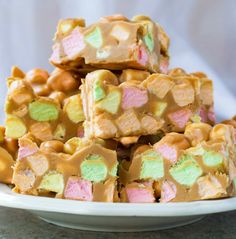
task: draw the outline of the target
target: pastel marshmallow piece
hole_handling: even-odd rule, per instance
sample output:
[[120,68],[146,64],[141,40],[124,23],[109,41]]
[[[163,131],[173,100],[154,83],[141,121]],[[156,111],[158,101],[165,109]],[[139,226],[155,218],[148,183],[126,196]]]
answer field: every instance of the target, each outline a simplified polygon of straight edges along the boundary
[[166,144],[162,144],[160,145],[154,146],[155,150],[161,154],[164,158],[168,160],[173,164],[177,162],[178,153],[176,148],[173,146]]
[[26,192],[31,189],[34,185],[35,183],[36,177],[32,170],[28,169],[27,169],[25,170],[16,171],[13,175],[13,183],[18,186],[17,187],[20,191],[25,192]]
[[153,195],[150,190],[143,188],[127,188],[126,190],[128,201],[131,203],[151,203],[155,202],[155,199]]
[[66,112],[68,117],[72,122],[77,123],[81,122],[85,120],[85,118],[83,110],[82,101],[80,95],[78,94],[79,95],[74,95],[69,98],[64,107],[64,111]]
[[148,95],[146,90],[137,88],[138,87],[125,87],[123,88],[122,101],[122,108],[125,109],[136,108],[140,107],[144,105],[148,102]]
[[162,156],[155,151],[153,150],[149,150],[141,154],[142,162],[141,170],[140,175],[140,179],[151,179],[156,180],[162,178],[164,175],[164,162]]
[[145,48],[142,46],[138,48],[138,63],[144,66],[147,64],[148,60],[148,55]]
[[30,140],[26,139],[21,139],[20,138],[19,143],[18,158],[19,160],[28,156],[35,154],[39,149],[36,143],[35,143]]
[[141,125],[134,111],[132,110],[126,110],[116,121],[116,123],[118,127],[122,133],[122,134],[126,136],[127,135],[131,135],[137,133],[141,130]]
[[[213,199],[228,195],[227,194],[226,189],[225,189],[217,178],[217,177],[214,176],[210,174],[199,178],[197,181],[198,187],[198,192],[201,200],[202,199]],[[223,180],[226,186],[228,184],[228,180],[227,176],[222,174],[221,177],[220,175],[222,182]]]
[[178,105],[181,107],[188,105],[193,103],[195,98],[195,94],[193,86],[190,84],[178,84],[180,85],[175,85],[171,90],[174,100],[177,104]]
[[202,174],[203,172],[201,168],[193,156],[189,155],[183,155],[175,165],[172,165],[172,166],[169,171],[174,180],[178,182],[180,184],[189,187],[191,187]]
[[223,166],[224,159],[223,154],[222,156],[219,152],[209,151],[205,151],[203,155],[202,154],[202,159],[204,164],[209,167],[218,167]]
[[162,183],[161,190],[161,197],[160,201],[163,202],[168,202],[172,200],[176,197],[177,190],[176,185],[172,182],[168,180],[166,180]]
[[80,166],[81,174],[82,178],[93,182],[100,182],[105,180],[107,176],[108,172],[108,170],[104,162],[103,161],[103,157],[99,155],[95,154],[90,154],[92,155],[87,156]]
[[101,81],[100,80],[96,80],[94,83],[93,90],[93,97],[95,101],[95,102],[100,100],[104,98],[105,98],[106,94],[104,89],[103,89],[101,85]]
[[[63,49],[67,57],[72,58],[81,52],[85,47],[84,38],[82,34],[80,32],[78,28],[75,28],[70,34],[63,39],[62,38],[62,43]],[[55,60],[54,59],[58,60],[58,57],[60,60],[60,51],[59,44],[58,46],[54,48],[53,54],[51,58],[51,60]]]
[[39,153],[35,153],[35,154],[28,156],[27,155],[27,160],[32,169],[36,175],[37,176],[42,176],[49,168],[49,164],[48,160],[44,155]]
[[59,193],[57,194],[62,194],[64,189],[64,179],[62,174],[55,171],[52,171],[43,176],[43,177],[38,188],[38,189],[47,191],[52,192]]
[[62,140],[65,138],[66,133],[66,129],[64,125],[62,124],[58,124],[53,134],[53,139]]
[[56,105],[52,103],[48,102],[39,101],[35,101],[29,104],[29,114],[32,120],[33,119],[41,122],[55,120],[59,117],[59,111]]
[[23,121],[19,118],[12,116],[8,116],[6,120],[6,132],[5,130],[6,137],[12,138],[16,139],[22,137],[25,133],[26,135],[27,129]]
[[96,106],[97,107],[106,111],[112,114],[116,114],[119,109],[120,104],[121,100],[121,95],[120,91],[116,90],[113,90],[109,92],[106,97],[97,103]]
[[155,95],[160,99],[162,99],[165,97],[175,84],[171,78],[171,77],[168,76],[163,74],[151,74],[145,81],[145,83],[149,92]]
[[129,33],[128,29],[125,29],[125,27],[118,24],[114,26],[111,31],[110,35],[117,39],[119,41],[126,41],[129,37],[130,34]]
[[65,188],[64,195],[66,199],[74,199],[84,201],[92,201],[93,199],[92,187],[92,183],[90,181],[75,177],[70,177],[67,182],[67,184]]
[[188,109],[183,109],[176,111],[172,113],[170,113],[169,112],[168,117],[173,124],[180,129],[184,129],[184,128],[189,120],[192,114],[192,112]]
[[103,40],[101,31],[99,27],[96,27],[95,29],[86,35],[85,36],[85,42],[86,42],[92,46],[92,47],[96,48],[100,48],[103,44]]
[[160,118],[162,116],[166,109],[168,104],[165,102],[155,102],[155,104],[153,106],[153,113],[156,117]]
[[153,37],[151,32],[148,32],[144,37],[144,41],[149,51],[152,52],[154,49],[154,42]]

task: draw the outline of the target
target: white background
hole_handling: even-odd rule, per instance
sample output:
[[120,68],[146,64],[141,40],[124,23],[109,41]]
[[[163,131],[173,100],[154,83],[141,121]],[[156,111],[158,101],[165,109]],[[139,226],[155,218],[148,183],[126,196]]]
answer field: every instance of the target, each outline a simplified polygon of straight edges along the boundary
[[[215,83],[215,103],[218,119],[230,117],[236,114],[236,4],[236,0],[82,0],[0,0],[0,112],[3,111],[4,98],[6,93],[5,78],[9,75],[11,66],[16,64],[26,71],[34,67],[40,67],[45,68],[51,71],[52,67],[48,64],[48,59],[51,53],[52,38],[56,29],[57,22],[60,18],[73,17],[85,17],[88,24],[94,22],[104,15],[110,15],[114,13],[121,13],[129,17],[139,14],[149,15],[155,20],[161,23],[171,38],[171,66],[177,66],[185,68],[188,71],[205,71]],[[0,119],[4,119],[2,113]]]

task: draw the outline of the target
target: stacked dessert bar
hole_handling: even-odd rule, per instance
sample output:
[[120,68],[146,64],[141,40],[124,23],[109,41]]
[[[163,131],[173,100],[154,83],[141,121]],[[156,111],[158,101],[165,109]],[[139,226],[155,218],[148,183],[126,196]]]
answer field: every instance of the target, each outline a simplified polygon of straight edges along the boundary
[[5,127],[0,128],[0,181],[14,185],[13,190],[18,193],[84,201],[144,203],[190,201],[228,197],[234,195],[236,183],[236,118],[217,124],[215,122],[212,81],[202,72],[186,73],[182,68],[169,69],[169,39],[161,26],[145,16],[137,16],[130,20],[120,14],[101,18],[97,23],[86,27],[84,19],[66,19],[59,22],[55,36],[52,55],[49,61],[57,68],[51,73],[38,68],[25,73],[17,67],[13,67],[11,75],[7,80],[8,90],[5,107],[6,118]]

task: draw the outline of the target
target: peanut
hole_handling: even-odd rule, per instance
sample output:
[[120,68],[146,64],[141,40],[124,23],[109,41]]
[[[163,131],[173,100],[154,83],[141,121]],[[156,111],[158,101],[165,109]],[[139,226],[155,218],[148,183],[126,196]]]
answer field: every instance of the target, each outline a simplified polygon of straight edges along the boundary
[[36,68],[34,69],[33,69],[26,73],[25,79],[31,83],[33,84],[37,83],[35,84],[41,84],[46,83],[47,80],[49,76],[48,72],[42,69]]
[[24,78],[25,77],[25,73],[19,68],[17,66],[13,66],[11,70],[11,76],[13,77],[20,78]]
[[78,88],[80,84],[80,79],[77,75],[76,79],[72,74],[71,72],[67,71],[59,70],[55,70],[48,79],[47,82],[48,86],[55,91],[59,91],[66,92],[72,91],[78,89]]
[[116,15],[108,16],[100,18],[100,21],[106,22],[121,21],[129,21],[126,17],[120,14],[114,14]]
[[56,153],[63,152],[64,145],[61,141],[55,140],[49,140],[51,141],[44,142],[40,145],[40,149],[43,150],[53,152],[58,152]]

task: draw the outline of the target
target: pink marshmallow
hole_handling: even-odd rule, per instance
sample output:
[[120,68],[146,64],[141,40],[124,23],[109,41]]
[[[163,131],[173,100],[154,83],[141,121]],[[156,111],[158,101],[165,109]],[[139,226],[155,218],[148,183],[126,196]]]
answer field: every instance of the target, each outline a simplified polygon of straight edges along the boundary
[[155,199],[152,193],[148,190],[144,188],[127,188],[126,191],[129,203],[151,203],[155,202]]
[[84,137],[84,128],[82,127],[78,127],[77,132],[77,137],[82,138]]
[[201,121],[205,123],[208,122],[208,117],[206,109],[203,107],[201,107],[199,113],[200,118],[201,116]]
[[93,200],[92,187],[92,183],[89,181],[74,177],[70,177],[67,182],[66,189],[65,187],[64,195],[66,199],[75,199],[85,201],[91,201]]
[[39,149],[36,143],[34,143],[31,141],[26,140],[24,139],[20,139],[19,142],[18,159],[21,159],[31,155],[35,154]]
[[161,197],[160,201],[163,202],[168,202],[175,198],[176,196],[177,189],[174,183],[170,181],[167,180],[163,182],[161,192]]
[[52,61],[56,63],[60,63],[61,59],[60,61],[60,54],[61,56],[60,52],[61,48],[60,49],[60,44],[58,43],[53,46],[53,50],[52,54],[50,58],[50,61]]
[[161,59],[160,64],[160,72],[161,72],[165,74],[169,73],[168,72],[169,62],[167,59]]
[[208,111],[208,119],[213,122],[216,122],[216,118],[214,110],[211,106],[210,109]]
[[140,64],[145,66],[147,64],[148,60],[148,55],[144,47],[140,47],[139,49],[138,47],[138,61]]
[[83,40],[83,35],[80,33],[78,28],[75,28],[71,33],[71,34],[66,37],[62,40],[62,45],[65,53],[67,57],[71,58],[75,56],[83,49],[84,49],[85,45],[84,41]]
[[192,115],[192,112],[188,109],[182,109],[180,110],[179,110],[175,112],[168,114],[169,119],[179,128],[182,129],[184,129],[185,126],[189,120]]
[[147,103],[148,99],[147,91],[146,90],[142,90],[135,87],[127,87],[123,88],[122,104],[122,108],[125,109],[127,109],[135,107],[140,107]]
[[168,160],[173,164],[177,162],[177,152],[175,147],[172,147],[166,144],[164,144],[160,145],[154,146],[155,150],[161,154],[164,158]]

